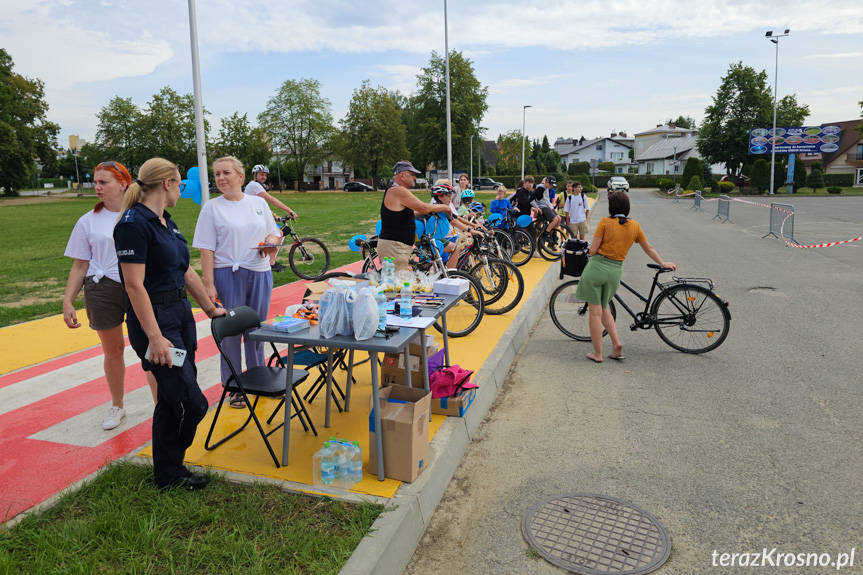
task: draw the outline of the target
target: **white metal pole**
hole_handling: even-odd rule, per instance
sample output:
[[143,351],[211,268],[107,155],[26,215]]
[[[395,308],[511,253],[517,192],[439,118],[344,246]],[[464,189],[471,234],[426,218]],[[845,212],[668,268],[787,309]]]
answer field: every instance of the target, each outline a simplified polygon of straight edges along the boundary
[[525,175],[525,131],[526,109],[533,106],[530,105],[524,105],[523,108],[523,127],[521,135],[522,137],[522,146],[521,169],[521,180],[523,180]]
[[209,200],[208,170],[205,137],[200,72],[196,23],[195,0],[188,0],[189,9],[190,31],[193,76],[197,147],[199,174],[201,189],[201,207]]
[[446,84],[446,112],[447,134],[447,167],[449,178],[452,182],[453,178],[452,151],[451,116],[450,101],[450,81],[449,62],[448,39],[447,8],[446,0],[444,0],[445,28],[445,62]]
[[770,187],[769,194],[774,195],[775,162],[776,130],[777,102],[778,76],[778,55],[779,39],[778,37],[773,40],[776,46],[775,68],[774,83],[774,95],[773,118],[773,127],[772,136],[773,142],[771,146],[771,168]]
[[471,134],[470,147],[470,182],[471,188],[472,190],[473,182],[473,161],[472,150],[473,134]]

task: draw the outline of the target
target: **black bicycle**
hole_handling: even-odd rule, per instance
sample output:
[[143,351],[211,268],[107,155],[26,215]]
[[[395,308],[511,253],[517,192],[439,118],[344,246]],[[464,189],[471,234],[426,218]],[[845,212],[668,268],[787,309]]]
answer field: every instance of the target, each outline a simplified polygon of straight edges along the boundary
[[[618,293],[613,296],[635,321],[629,326],[632,331],[640,329],[655,329],[660,338],[671,347],[681,352],[695,354],[709,352],[723,343],[729,333],[731,316],[728,303],[714,293],[714,283],[708,278],[685,278],[673,277],[671,282],[662,283],[658,281],[659,275],[673,270],[651,263],[646,266],[656,271],[649,294],[646,298],[621,280],[621,285],[644,302],[644,311],[636,313],[625,303]],[[575,279],[561,284],[552,294],[549,304],[550,315],[554,323],[565,335],[576,340],[590,342],[588,304],[574,295],[579,281]],[[616,318],[615,302],[608,302],[612,316]],[[603,336],[608,335],[604,329]]]
[[[322,241],[316,238],[308,237],[299,237],[289,223],[291,218],[285,216],[281,217],[273,215],[279,224],[283,237],[291,236],[293,240],[288,253],[288,262],[291,270],[301,279],[314,280],[326,273],[330,265],[330,253]],[[283,244],[281,250],[285,245]]]

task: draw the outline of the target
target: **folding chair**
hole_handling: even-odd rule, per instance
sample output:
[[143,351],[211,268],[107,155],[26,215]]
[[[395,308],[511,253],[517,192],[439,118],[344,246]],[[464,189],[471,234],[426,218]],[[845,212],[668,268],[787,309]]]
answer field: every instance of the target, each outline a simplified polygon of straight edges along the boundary
[[[294,365],[304,366],[307,370],[317,367],[319,375],[303,396],[304,400],[311,404],[318,394],[326,385],[326,374],[327,354],[318,352],[313,349],[304,349],[294,352]],[[344,411],[336,394],[337,392],[344,401],[345,395],[335,378],[335,370],[340,364],[344,365],[344,351],[340,350],[334,353],[333,378],[333,389],[331,396],[339,412]],[[278,364],[280,366],[284,365],[287,355],[275,353],[269,358],[268,365]],[[283,404],[281,401],[269,419],[268,424],[274,418]],[[353,382],[357,381],[352,377]]]
[[[237,336],[250,329],[260,327],[261,319],[251,307],[243,306],[228,310],[227,315],[214,318],[211,323],[211,332],[221,355],[232,372],[227,381],[223,383],[223,391],[205,443],[205,449],[211,451],[244,430],[249,423],[253,419],[278,469],[280,464],[268,439],[281,425],[267,433],[263,428],[255,412],[255,408],[260,397],[279,397],[285,394],[286,367],[256,366],[239,374],[221,347],[222,340],[227,337]],[[230,393],[239,393],[243,396],[247,408],[250,412],[246,421],[236,430],[210,446],[210,441],[221,411],[225,398]],[[294,411],[290,418],[297,417],[306,432],[310,427],[316,437],[318,436],[296,386],[307,379],[309,372],[301,369],[294,369],[292,403]],[[249,401],[249,395],[256,396],[253,403]],[[276,352],[275,344],[270,343],[272,350]]]

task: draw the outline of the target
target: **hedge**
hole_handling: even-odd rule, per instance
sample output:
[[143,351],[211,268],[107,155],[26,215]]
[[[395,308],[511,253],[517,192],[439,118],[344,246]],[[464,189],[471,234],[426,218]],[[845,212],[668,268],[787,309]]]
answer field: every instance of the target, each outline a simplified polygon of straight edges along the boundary
[[834,173],[832,174],[823,174],[822,176],[825,187],[850,187],[854,186],[855,180],[855,173]]

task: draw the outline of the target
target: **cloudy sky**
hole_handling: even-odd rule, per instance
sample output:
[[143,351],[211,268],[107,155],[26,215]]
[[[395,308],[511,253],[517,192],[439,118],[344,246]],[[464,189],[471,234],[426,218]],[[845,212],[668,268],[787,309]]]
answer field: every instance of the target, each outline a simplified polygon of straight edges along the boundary
[[[678,115],[693,116],[699,123],[730,64],[740,61],[774,78],[775,46],[764,38],[765,31],[791,29],[791,35],[780,42],[778,96],[793,93],[811,108],[810,124],[859,118],[863,89],[863,2],[798,0],[448,0],[449,46],[471,58],[478,79],[489,88],[489,110],[482,123],[490,140],[503,132],[521,128],[523,107],[527,104],[527,133],[531,138],[602,137],[614,130],[634,134]],[[309,77],[319,80],[337,121],[343,117],[352,93],[363,81],[408,93],[414,90],[419,69],[428,64],[431,51],[444,52],[443,0],[196,0],[203,98],[215,131],[220,118],[239,111],[254,121],[283,80]],[[44,81],[52,120],[62,125],[61,145],[71,133],[92,141],[96,128],[95,113],[114,96],[131,97],[141,108],[165,85],[187,94],[192,92],[188,2],[175,0],[0,0],[0,45],[12,55],[17,73]]]

